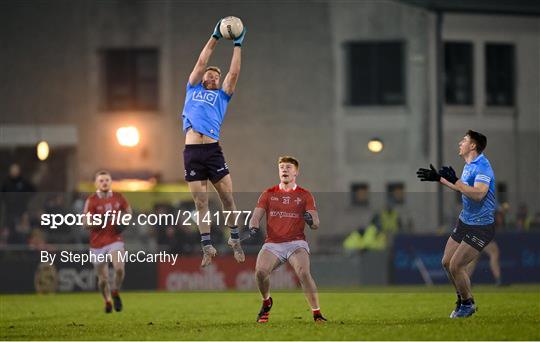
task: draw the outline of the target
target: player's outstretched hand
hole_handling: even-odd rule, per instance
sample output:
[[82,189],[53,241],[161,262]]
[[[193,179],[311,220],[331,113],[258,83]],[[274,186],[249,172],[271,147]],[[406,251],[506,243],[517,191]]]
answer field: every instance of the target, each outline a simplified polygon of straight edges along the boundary
[[234,40],[234,46],[238,46],[241,47],[243,43],[243,41],[247,31],[247,29],[245,26],[240,36],[235,39]]
[[440,175],[432,164],[430,164],[430,169],[421,168],[420,167],[416,173],[418,178],[423,182],[424,181],[439,182],[441,177],[441,175]]
[[258,236],[260,229],[257,227],[249,227],[248,230],[249,234],[248,235],[241,238],[240,241],[242,242],[248,240],[256,239],[257,235]]
[[212,37],[218,40],[223,37],[220,31],[220,26],[222,19],[220,19],[216,25],[212,35]]
[[304,219],[307,224],[311,227],[313,224],[313,219],[312,215],[308,212],[305,212],[304,215]]
[[249,227],[249,232],[250,238],[254,238],[259,232],[259,228],[253,227]]
[[454,184],[457,182],[458,178],[456,175],[455,170],[450,166],[443,166],[439,171],[440,176],[445,179],[449,182],[453,184]]
[[117,233],[122,233],[127,229],[127,225],[119,224],[120,225],[115,225],[115,230],[116,228]]

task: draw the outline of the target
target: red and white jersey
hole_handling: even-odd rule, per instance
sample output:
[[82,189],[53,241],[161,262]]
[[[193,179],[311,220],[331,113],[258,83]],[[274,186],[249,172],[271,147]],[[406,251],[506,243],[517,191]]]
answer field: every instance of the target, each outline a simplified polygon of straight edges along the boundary
[[304,230],[305,224],[303,215],[308,210],[316,210],[315,202],[311,192],[296,185],[293,190],[285,190],[281,189],[280,185],[276,185],[263,192],[260,196],[256,207],[265,209],[266,213],[267,233],[266,242],[278,243],[299,240],[305,240]]
[[[105,213],[115,211],[117,217],[120,210],[123,214],[129,209],[129,204],[122,194],[111,191],[107,193],[95,193],[88,198],[85,204],[84,213],[96,214],[100,215],[102,220],[105,220]],[[109,215],[106,226],[102,228],[104,222],[98,227],[92,228],[90,232],[90,248],[99,248],[118,241],[123,241],[120,233],[116,230],[114,225],[110,216]]]

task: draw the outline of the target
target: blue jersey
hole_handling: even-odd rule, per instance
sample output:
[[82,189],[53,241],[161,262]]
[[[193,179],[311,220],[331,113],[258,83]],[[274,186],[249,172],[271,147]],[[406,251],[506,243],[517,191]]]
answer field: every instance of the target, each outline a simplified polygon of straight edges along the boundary
[[476,182],[484,183],[489,185],[489,189],[484,198],[480,201],[475,201],[463,195],[462,196],[463,208],[459,217],[464,224],[473,225],[486,225],[494,223],[494,216],[497,205],[495,195],[495,178],[493,170],[487,158],[481,153],[477,158],[470,163],[465,165],[461,177],[461,182],[473,187]]
[[214,139],[219,141],[220,129],[226,113],[227,107],[231,97],[221,89],[215,90],[208,90],[203,87],[202,82],[194,86],[187,82],[186,96],[182,115],[183,121],[183,129],[185,133],[190,127],[195,131],[201,133]]

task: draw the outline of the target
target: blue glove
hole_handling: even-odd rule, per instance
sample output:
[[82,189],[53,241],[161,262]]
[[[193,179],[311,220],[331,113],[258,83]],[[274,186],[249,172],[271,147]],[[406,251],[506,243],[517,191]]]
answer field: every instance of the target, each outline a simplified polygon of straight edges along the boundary
[[220,31],[220,26],[222,19],[220,19],[216,25],[213,33],[212,36],[214,38],[217,40],[218,40],[223,37]]
[[454,184],[457,182],[458,178],[456,175],[455,171],[451,166],[447,167],[448,166],[443,166],[439,171],[440,176],[445,179],[449,182],[453,184]]
[[307,224],[311,227],[313,224],[313,219],[312,215],[309,212],[305,212],[304,215],[304,219]]
[[234,40],[234,46],[238,46],[241,47],[246,33],[247,32],[247,28],[246,30],[245,26],[240,36],[235,39]]

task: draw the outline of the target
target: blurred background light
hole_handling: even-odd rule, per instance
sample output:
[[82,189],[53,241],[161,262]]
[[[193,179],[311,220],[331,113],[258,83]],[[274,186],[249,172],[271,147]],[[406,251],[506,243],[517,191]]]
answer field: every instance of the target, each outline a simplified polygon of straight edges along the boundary
[[370,152],[375,153],[379,153],[383,150],[384,146],[383,142],[378,138],[372,138],[368,143],[368,148]]
[[139,132],[137,128],[133,126],[124,126],[126,127],[121,127],[116,131],[116,135],[118,142],[121,146],[129,147],[133,147],[137,145],[138,144],[140,139]]
[[47,159],[49,155],[50,151],[49,144],[45,141],[40,141],[37,145],[36,150],[37,156],[40,161],[43,161]]

